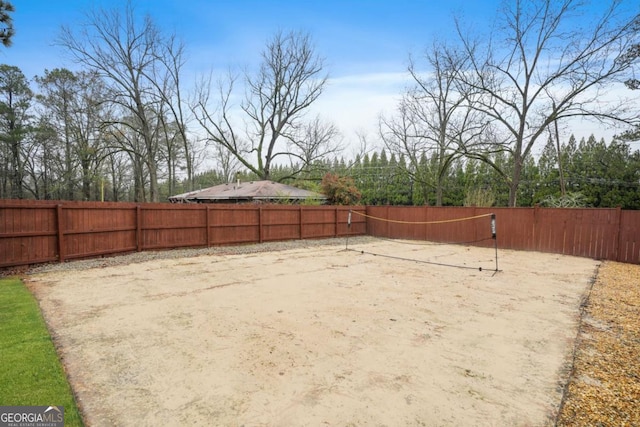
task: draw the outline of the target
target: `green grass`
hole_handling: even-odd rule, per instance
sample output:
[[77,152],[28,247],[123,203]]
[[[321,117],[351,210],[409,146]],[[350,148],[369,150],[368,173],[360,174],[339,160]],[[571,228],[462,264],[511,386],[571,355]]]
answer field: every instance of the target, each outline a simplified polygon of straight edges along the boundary
[[55,405],[64,407],[65,417],[65,426],[83,426],[82,422],[63,368],[58,357],[35,298],[18,278],[0,278],[0,406],[44,406]]

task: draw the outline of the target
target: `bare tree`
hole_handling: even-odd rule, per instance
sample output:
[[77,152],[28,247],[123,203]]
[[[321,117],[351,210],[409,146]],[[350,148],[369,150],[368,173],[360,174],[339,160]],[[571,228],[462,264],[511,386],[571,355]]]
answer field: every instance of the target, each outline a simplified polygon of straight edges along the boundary
[[[459,91],[458,76],[467,65],[467,58],[451,47],[436,43],[425,53],[426,69],[421,69],[415,60],[411,61],[408,69],[415,85],[405,93],[397,108],[396,116],[389,118],[381,117],[379,124],[380,134],[390,152],[403,156],[408,160],[407,171],[414,183],[420,188],[425,201],[428,201],[428,194],[432,188],[436,191],[436,206],[442,206],[444,185],[453,162],[462,155],[457,146],[469,144],[482,133],[486,125],[471,106],[473,95]],[[422,160],[426,157],[431,161],[427,164]]]
[[287,150],[289,154],[291,171],[291,176],[295,176],[304,171],[310,173],[315,163],[328,158],[339,154],[343,149],[339,131],[337,127],[331,123],[323,122],[319,116],[303,125],[301,130],[295,135],[289,137],[289,142],[287,146]]
[[78,182],[81,187],[81,197],[85,200],[92,200],[91,185],[99,168],[102,154],[101,139],[101,125],[104,120],[106,89],[100,77],[94,72],[72,72],[66,69],[55,69],[51,71],[45,70],[44,76],[36,76],[35,80],[39,86],[40,92],[37,97],[41,107],[40,115],[44,126],[55,130],[61,159],[62,169],[59,174],[60,185],[65,190],[59,196],[71,200],[75,199]]
[[62,199],[73,200],[75,183],[74,177],[76,168],[75,157],[72,152],[74,143],[72,116],[72,111],[74,102],[73,98],[76,90],[77,77],[71,71],[64,69],[55,69],[51,71],[45,69],[45,75],[41,77],[36,76],[35,80],[42,94],[35,96],[43,107],[42,115],[48,123],[49,127],[55,129],[61,148],[60,152],[62,159],[63,168],[60,172],[61,185],[64,189]]
[[[640,140],[640,123],[636,123],[632,128],[627,130],[620,135],[618,137],[625,141],[635,141]],[[640,40],[634,44],[630,46],[624,57],[637,65],[640,60]],[[640,90],[640,80],[637,75],[640,74],[640,70],[632,70],[635,72],[623,83],[631,90]],[[640,15],[638,15],[635,20],[634,24],[634,28],[636,32],[640,33]]]
[[60,199],[59,184],[63,182],[58,173],[60,170],[57,163],[58,158],[57,151],[59,145],[56,129],[51,128],[42,117],[36,124],[33,132],[30,132],[24,143],[24,189],[28,192],[36,199]]
[[[167,117],[167,112],[162,108],[156,116],[158,121],[156,124],[157,129],[160,134],[159,141],[159,149],[160,157],[166,164],[166,180],[168,184],[168,191],[169,195],[175,194],[175,186],[177,182],[180,159],[184,159],[184,148],[185,144],[178,125]],[[167,104],[162,103],[160,107],[163,107]]]
[[424,201],[428,204],[429,194],[432,187],[428,172],[422,163],[421,159],[429,149],[428,145],[425,138],[421,137],[422,132],[419,129],[419,120],[413,115],[414,109],[410,108],[411,98],[405,95],[398,106],[394,115],[389,117],[380,116],[379,121],[379,133],[386,147],[393,153],[405,156],[408,161],[406,171],[412,181],[419,190]]
[[112,122],[105,126],[106,136],[105,134],[106,146],[108,152],[107,161],[114,165],[123,165],[123,157],[115,154],[125,153],[129,160],[129,168],[132,172],[133,184],[133,188],[129,193],[135,202],[142,202],[148,200],[146,187],[149,180],[149,175],[148,171],[145,167],[148,156],[146,151],[147,147],[142,139],[141,134],[136,130],[139,126],[136,122],[137,118],[131,116],[122,118],[117,122]]
[[[174,159],[174,168],[179,160],[184,160],[187,177],[186,186],[188,191],[192,190],[195,169],[193,161],[195,147],[193,145],[194,139],[189,138],[188,132],[189,110],[185,102],[182,84],[182,69],[185,64],[185,49],[183,43],[179,41],[172,35],[161,44],[160,49],[156,54],[156,59],[159,66],[153,67],[150,71],[145,70],[145,75],[154,87],[163,104],[162,109],[167,111],[163,116],[162,125],[165,126],[170,123],[172,130],[164,129],[165,141],[168,141],[168,133],[174,134],[174,139],[182,147],[173,151],[182,153],[181,159]],[[165,114],[168,118],[164,120]]]
[[555,121],[578,116],[590,116],[604,121],[628,119],[621,103],[617,105],[598,103],[599,99],[613,82],[621,78],[634,62],[623,55],[639,35],[633,29],[633,18],[624,15],[620,0],[614,0],[597,21],[580,27],[576,26],[576,18],[588,15],[584,2],[577,0],[520,0],[507,3],[498,29],[485,44],[477,43],[467,36],[467,29],[458,21],[457,30],[469,62],[468,70],[458,75],[469,92],[481,95],[473,107],[495,123],[494,150],[502,150],[509,154],[511,171],[506,171],[491,162],[491,156],[474,147],[462,145],[461,149],[468,155],[487,162],[505,177],[510,188],[509,205],[516,206],[518,189],[523,166],[532,149]]
[[[129,191],[129,183],[136,179],[131,169],[132,164],[128,155],[122,151],[111,151],[105,158],[103,165],[103,174],[109,177],[110,187],[110,194],[105,195],[101,190],[101,200],[108,199],[106,200],[117,201],[126,200],[126,195]],[[100,182],[103,189],[104,187],[104,182]]]
[[234,157],[230,151],[220,144],[218,144],[213,146],[213,157],[219,167],[222,178],[225,183],[229,183],[234,181],[240,168],[240,164],[236,157]]
[[226,82],[217,84],[218,103],[215,110],[211,110],[212,94],[212,78],[207,79],[200,87],[193,111],[211,143],[220,145],[231,152],[242,165],[263,179],[269,179],[274,162],[281,157],[285,159],[292,154],[287,148],[286,142],[300,141],[300,131],[303,127],[305,112],[322,93],[327,77],[323,73],[323,62],[315,53],[308,35],[294,32],[286,33],[279,32],[270,40],[262,54],[262,62],[256,75],[246,73],[244,77],[245,93],[244,101],[238,106],[233,103],[235,86],[238,82],[237,78],[230,76]]
[[137,134],[136,140],[142,143],[145,153],[136,153],[135,158],[142,161],[145,170],[139,169],[138,183],[145,181],[144,175],[148,175],[149,201],[158,201],[158,165],[159,155],[158,140],[159,134],[156,129],[158,104],[163,102],[162,94],[158,93],[157,70],[166,64],[158,59],[164,57],[172,39],[165,39],[150,17],[146,15],[141,21],[136,18],[132,5],[128,3],[123,14],[117,10],[93,10],[88,13],[86,25],[76,34],[68,27],[63,27],[58,43],[69,51],[77,62],[99,73],[110,86],[114,103],[121,109],[121,115],[127,119],[113,122],[112,124],[125,126]]

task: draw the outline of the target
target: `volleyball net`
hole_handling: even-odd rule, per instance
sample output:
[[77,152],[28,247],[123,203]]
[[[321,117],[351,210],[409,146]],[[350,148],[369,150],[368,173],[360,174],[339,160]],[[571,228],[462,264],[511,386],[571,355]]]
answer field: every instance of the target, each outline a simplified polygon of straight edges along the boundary
[[[451,218],[436,218],[425,221],[418,218],[424,215],[425,210],[398,210],[378,208],[379,216],[372,212],[350,211],[348,215],[348,226],[350,230],[352,218],[359,216],[366,218],[368,235],[379,241],[391,244],[367,245],[365,247],[349,246],[349,238],[346,239],[346,250],[353,250],[366,254],[452,267],[473,269],[481,271],[498,271],[498,250],[496,228],[496,214],[486,213],[477,215]],[[477,247],[486,249],[477,251],[464,250],[465,247]]]

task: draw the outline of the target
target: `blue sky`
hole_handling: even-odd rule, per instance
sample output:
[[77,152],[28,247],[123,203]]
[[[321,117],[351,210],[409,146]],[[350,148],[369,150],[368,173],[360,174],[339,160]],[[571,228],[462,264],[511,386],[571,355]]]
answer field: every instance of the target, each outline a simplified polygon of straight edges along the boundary
[[[132,0],[137,12],[150,14],[161,29],[176,33],[187,46],[189,70],[194,74],[254,65],[259,61],[259,55],[267,40],[279,30],[303,30],[310,34],[316,46],[317,53],[325,59],[330,78],[328,87],[315,108],[322,116],[338,125],[347,139],[352,139],[356,130],[374,133],[378,113],[393,110],[396,100],[407,83],[406,71],[409,54],[418,54],[435,39],[453,36],[453,14],[479,27],[490,26],[500,5],[501,0],[297,0],[216,0]],[[114,7],[125,4],[123,0],[13,0],[16,11],[13,15],[16,32],[12,48],[1,51],[0,62],[20,67],[27,78],[43,74],[44,70],[62,67],[75,68],[61,49],[52,45],[63,24],[75,28],[83,21],[83,12],[94,6]]]
[[[320,54],[326,58],[333,74],[362,70],[371,71],[372,65],[381,70],[402,68],[409,52],[428,44],[434,35],[446,33],[451,28],[453,12],[479,18],[490,18],[495,13],[499,0],[470,1],[466,0],[450,0],[443,2],[428,0],[313,0],[235,0],[132,0],[136,11],[150,14],[163,29],[176,32],[189,47],[195,63],[206,62],[216,64],[250,63],[262,48],[269,37],[279,30],[304,30],[309,32],[315,41]],[[8,53],[9,59],[15,54],[16,59],[28,60],[23,53],[43,55],[49,60],[55,60],[60,52],[51,44],[61,25],[79,25],[83,20],[83,12],[93,6],[105,6],[109,8],[124,4],[124,0],[13,0],[16,9],[14,20],[17,32],[13,51]]]
[[[319,55],[325,59],[331,83],[315,107],[321,115],[337,124],[347,139],[351,138],[356,130],[373,131],[378,114],[384,110],[390,110],[406,83],[406,70],[409,54],[418,52],[432,42],[434,36],[445,34],[452,30],[453,13],[462,14],[468,17],[488,19],[495,14],[500,0],[469,1],[465,0],[434,1],[430,0],[316,0],[312,1],[278,0],[133,0],[136,12],[149,13],[161,28],[174,32],[186,43],[189,59],[188,65],[194,73],[206,73],[211,69],[225,70],[229,67],[243,67],[255,64],[267,40],[279,30],[304,30],[311,35]],[[43,74],[45,69],[74,66],[59,47],[52,45],[62,25],[77,26],[83,21],[83,12],[94,6],[114,7],[125,3],[121,0],[12,0],[16,10],[13,16],[16,33],[12,47],[0,53],[0,62],[20,67],[28,79]]]

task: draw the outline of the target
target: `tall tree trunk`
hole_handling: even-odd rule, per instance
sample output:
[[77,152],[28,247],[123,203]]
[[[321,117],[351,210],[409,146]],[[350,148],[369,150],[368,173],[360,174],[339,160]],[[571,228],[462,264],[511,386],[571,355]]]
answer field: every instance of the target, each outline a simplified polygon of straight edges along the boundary
[[85,157],[81,158],[82,176],[82,192],[84,200],[92,200],[91,193],[91,169],[89,160]]
[[9,90],[8,97],[9,120],[8,127],[8,132],[10,149],[11,179],[11,198],[21,199],[23,197],[22,186],[22,176],[21,172],[22,168],[20,154],[20,139],[17,133],[17,129],[13,101],[13,93]]
[[523,161],[519,153],[515,153],[514,157],[513,172],[511,179],[508,183],[509,189],[509,196],[508,207],[517,207],[517,197],[523,165]]

